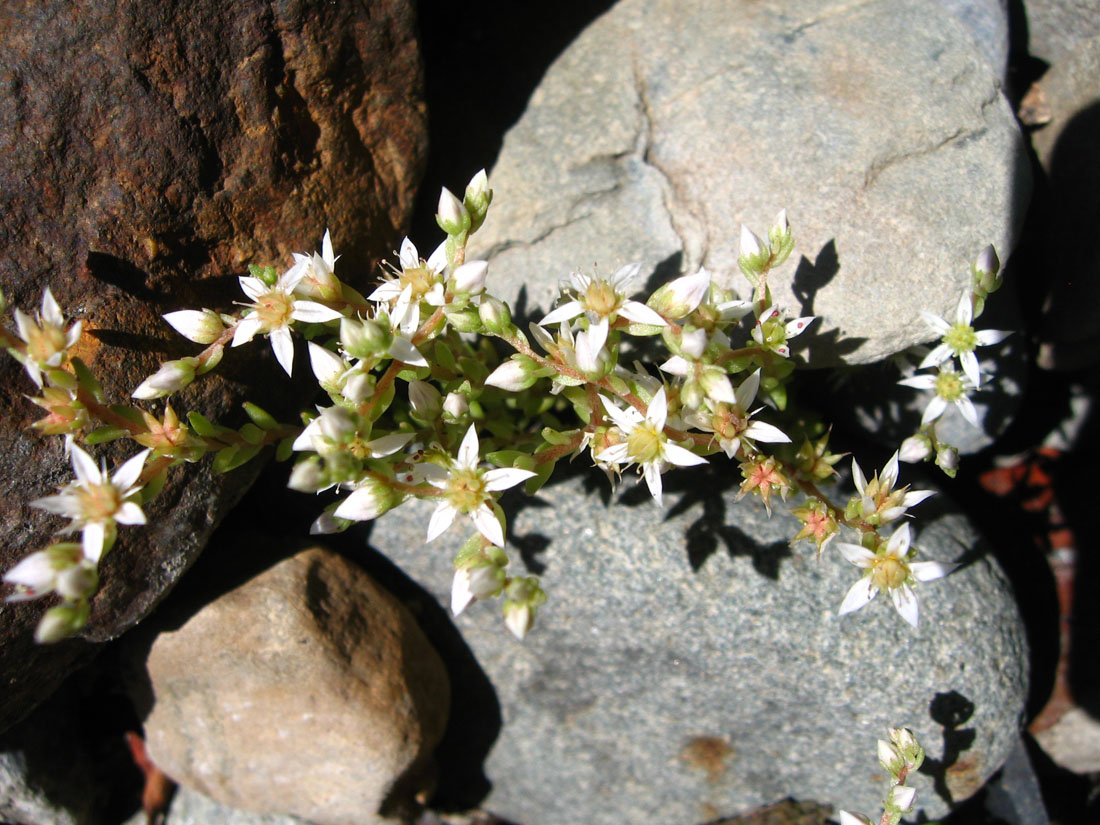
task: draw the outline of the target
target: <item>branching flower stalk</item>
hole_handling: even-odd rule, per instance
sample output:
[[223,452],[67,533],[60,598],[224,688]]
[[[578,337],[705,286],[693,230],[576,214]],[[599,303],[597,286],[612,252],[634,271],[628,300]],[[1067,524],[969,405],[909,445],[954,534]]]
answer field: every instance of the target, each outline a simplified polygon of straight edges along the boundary
[[[435,503],[425,540],[432,541],[456,523],[474,531],[455,559],[451,607],[457,616],[476,601],[499,597],[507,629],[522,639],[546,597],[536,577],[509,574],[502,492],[521,485],[532,495],[550,478],[558,461],[584,454],[616,484],[630,467],[642,475],[658,506],[662,501],[662,475],[672,467],[704,464],[720,455],[737,463],[743,478],[739,496],[758,496],[770,513],[777,502],[801,499],[791,511],[802,526],[793,539],[813,541],[820,555],[843,530],[855,538],[837,544],[843,557],[865,572],[843,601],[841,613],[851,612],[884,591],[907,622],[918,623],[913,585],[945,574],[951,566],[917,561],[908,523],[880,533],[931,493],[899,486],[899,458],[912,459],[911,442],[869,481],[853,461],[857,492],[846,505],[834,503],[820,487],[837,476],[828,431],[785,413],[792,374],[791,346],[815,319],[788,316],[773,300],[767,276],[790,256],[794,242],[785,210],[763,238],[743,227],[739,267],[751,285],[751,299],[742,299],[705,269],[673,279],[644,300],[633,293],[641,264],[628,264],[608,278],[574,271],[563,283],[560,303],[522,332],[506,303],[488,293],[488,263],[468,256],[468,241],[483,224],[493,196],[483,171],[471,180],[461,199],[444,188],[435,217],[446,238],[426,259],[407,238],[379,284],[361,292],[340,280],[332,236],[326,230],[319,253],[296,253],[287,271],[255,266],[239,281],[245,297],[234,314],[183,308],[164,317],[177,332],[205,348],[194,356],[167,362],[132,391],[134,399],[157,408],[108,403],[98,379],[70,351],[80,338],[80,324],[68,326],[48,289],[35,319],[16,310],[16,332],[0,328],[0,344],[22,363],[41,394],[30,399],[47,413],[34,427],[65,439],[78,480],[35,504],[71,520],[62,532],[81,532],[81,543],[61,542],[32,555],[4,575],[18,600],[60,594],[39,625],[39,641],[55,641],[81,628],[97,586],[99,560],[112,548],[118,525],[138,524],[142,506],[161,490],[173,466],[212,454],[215,471],[231,471],[274,444],[277,459],[296,458],[288,486],[331,498],[311,530],[323,534],[378,517],[414,497]],[[196,411],[178,414],[171,397],[217,366],[226,352],[266,336],[283,371],[293,373],[296,337],[306,337],[308,360],[323,402],[303,413],[301,425],[282,424],[251,402],[244,405],[249,420],[238,429],[215,424]],[[134,442],[142,451],[111,473],[75,442],[92,447],[118,438]],[[619,362],[629,338],[655,338],[667,353],[654,367]],[[988,261],[984,252],[975,269],[976,289],[988,290]],[[953,328],[952,339],[963,348],[971,338]],[[992,343],[991,336],[975,335],[976,344]],[[934,426],[923,435],[933,444]]]

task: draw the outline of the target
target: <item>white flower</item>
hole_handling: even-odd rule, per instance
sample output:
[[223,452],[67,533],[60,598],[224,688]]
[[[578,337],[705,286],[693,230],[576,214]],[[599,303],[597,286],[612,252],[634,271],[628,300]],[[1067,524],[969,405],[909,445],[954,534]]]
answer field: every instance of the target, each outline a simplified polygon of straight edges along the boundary
[[1008,331],[990,330],[975,331],[971,325],[972,317],[972,303],[970,293],[965,292],[959,302],[956,312],[956,322],[952,324],[934,314],[924,311],[920,313],[925,322],[938,334],[942,336],[941,343],[932,350],[919,365],[921,369],[939,365],[953,356],[958,357],[963,370],[977,388],[981,383],[981,376],[978,362],[974,352],[975,347],[997,344],[1012,333]]
[[34,320],[17,308],[13,311],[20,337],[27,343],[26,356],[19,358],[31,378],[37,386],[42,387],[41,370],[61,366],[68,349],[76,343],[81,334],[82,322],[77,322],[65,331],[65,319],[48,286],[44,291],[40,311]]
[[706,295],[711,283],[711,274],[704,267],[694,274],[682,276],[658,288],[653,294],[647,303],[662,315],[674,320],[686,317],[696,309]]
[[243,277],[239,279],[242,289],[253,302],[248,305],[253,311],[239,321],[234,332],[232,346],[236,347],[248,342],[257,334],[264,333],[268,336],[277,359],[287,374],[291,375],[293,360],[293,344],[290,327],[293,320],[308,323],[323,323],[341,318],[341,313],[317,302],[297,298],[293,293],[307,273],[304,267],[290,269],[279,277],[274,285],[270,287],[261,280],[254,277]]
[[619,315],[635,323],[666,327],[666,321],[654,310],[642,303],[627,299],[626,290],[629,284],[641,271],[641,264],[633,263],[620,268],[609,281],[577,272],[571,273],[568,282],[563,285],[563,294],[574,297],[546,315],[538,324],[544,325],[566,321],[585,313],[594,325],[597,321],[611,322]]
[[816,316],[805,316],[787,321],[783,320],[778,307],[773,305],[764,311],[758,319],[751,332],[752,337],[758,344],[771,350],[785,358],[790,357],[790,350],[787,344],[788,340],[799,335],[804,332],[811,322],[815,320]]
[[899,475],[899,453],[895,452],[881,471],[868,481],[857,461],[853,459],[852,465],[853,477],[859,496],[859,514],[866,520],[877,526],[899,518],[910,508],[934,494],[933,491],[923,490],[910,491],[907,486],[897,490],[893,489]]
[[492,506],[493,500],[491,493],[508,489],[535,475],[532,471],[515,468],[502,468],[485,471],[478,468],[480,448],[475,426],[471,425],[448,469],[436,467],[427,477],[428,482],[444,492],[429,522],[426,541],[433,541],[449,527],[460,512],[468,515],[479,532],[492,543],[500,547],[504,545],[503,529]]
[[182,310],[169,313],[162,316],[172,327],[184,337],[193,342],[206,345],[212,343],[219,338],[225,330],[225,326],[219,314],[209,309],[200,310]]
[[10,602],[24,601],[40,598],[57,590],[66,598],[77,596],[87,588],[79,585],[79,576],[66,575],[69,570],[78,570],[84,558],[81,544],[71,543],[58,543],[44,550],[37,551],[25,557],[3,576],[3,580],[15,586],[17,590],[4,600]]
[[32,506],[72,519],[72,523],[63,532],[83,531],[82,537],[84,556],[97,563],[103,552],[108,532],[117,523],[132,525],[144,524],[146,519],[139,505],[130,499],[142,489],[136,485],[150,450],[146,449],[125,462],[108,478],[105,465],[98,469],[92,457],[75,444],[71,451],[71,461],[77,480],[61,488],[57,494],[29,502]]
[[755,441],[770,443],[790,443],[790,438],[778,428],[764,422],[751,419],[763,407],[750,411],[750,407],[759,389],[761,374],[759,368],[745,379],[735,391],[733,404],[716,404],[713,414],[707,411],[696,411],[684,417],[688,423],[704,431],[715,433],[720,446],[729,458],[735,458],[743,442],[751,449]]
[[166,362],[159,368],[157,372],[147,378],[132,392],[132,397],[142,400],[148,400],[157,399],[181,390],[190,384],[194,380],[195,374],[194,360],[189,358]]
[[322,254],[314,252],[311,256],[300,253],[293,253],[294,264],[286,275],[297,280],[297,285],[293,291],[306,298],[315,298],[325,300],[335,300],[341,297],[342,290],[341,285],[334,273],[334,266],[339,257],[334,255],[330,233],[327,228],[322,243]]
[[371,293],[368,298],[376,302],[393,304],[401,299],[414,306],[419,317],[419,305],[422,300],[433,306],[442,306],[445,302],[443,278],[442,274],[447,264],[445,245],[441,243],[426,260],[421,259],[415,245],[406,237],[402,242],[398,255],[400,270],[387,265],[393,275]]
[[651,400],[644,417],[634,408],[620,409],[601,394],[600,399],[608,415],[625,436],[625,440],[606,449],[595,457],[596,461],[617,464],[637,463],[640,467],[651,494],[659,506],[662,502],[662,487],[661,472],[669,464],[680,466],[690,466],[708,463],[705,458],[671,442],[663,431],[667,418],[667,403],[665,391],[663,386]]
[[858,813],[852,813],[845,810],[838,810],[839,821],[840,825],[872,825],[871,821],[866,815]]
[[897,612],[913,627],[918,626],[918,604],[911,586],[918,581],[929,581],[943,577],[957,566],[933,561],[919,562],[910,561],[910,528],[907,522],[897,529],[886,544],[876,553],[860,545],[839,542],[837,547],[846,560],[864,570],[864,574],[849,590],[839,610],[840,616],[854,612],[873,600],[880,590],[888,593]]
[[976,427],[980,426],[976,410],[967,394],[977,387],[969,375],[959,375],[951,365],[940,365],[937,375],[923,374],[900,380],[898,384],[918,389],[935,391],[922,415],[922,425],[926,425],[939,418],[945,411],[949,403],[954,404],[967,422]]

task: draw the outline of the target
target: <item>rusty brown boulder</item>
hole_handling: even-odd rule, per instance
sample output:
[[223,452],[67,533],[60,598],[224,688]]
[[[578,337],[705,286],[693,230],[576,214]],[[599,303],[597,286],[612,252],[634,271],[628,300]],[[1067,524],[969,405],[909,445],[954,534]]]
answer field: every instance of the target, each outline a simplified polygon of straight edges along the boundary
[[[87,332],[78,353],[103,381],[109,398],[121,401],[163,360],[194,354],[199,348],[176,335],[158,316],[171,310],[207,306],[228,312],[242,298],[235,279],[252,263],[286,266],[291,251],[313,251],[328,227],[342,256],[337,272],[344,280],[362,286],[378,258],[394,246],[408,217],[426,154],[425,110],[412,4],[405,0],[342,3],[247,0],[192,0],[186,3],[106,2],[99,0],[12,0],[0,6],[0,283],[10,303],[31,312],[49,285],[68,317],[80,318]],[[146,509],[148,528],[125,528],[102,569],[103,583],[83,638],[42,649],[30,639],[43,604],[5,605],[0,623],[0,678],[5,687],[0,731],[22,716],[102,641],[115,637],[147,614],[197,556],[214,526],[255,477],[248,468],[213,477],[207,462],[172,469],[165,493]],[[22,395],[35,389],[20,366],[5,354],[0,360],[0,519],[4,532],[0,569],[45,544],[64,521],[26,506],[72,478],[59,441],[26,431],[38,412]],[[294,412],[267,345],[229,352],[221,368],[187,388],[177,406],[241,424],[240,403],[246,396],[287,420]],[[137,449],[118,444],[94,450],[113,464]]]

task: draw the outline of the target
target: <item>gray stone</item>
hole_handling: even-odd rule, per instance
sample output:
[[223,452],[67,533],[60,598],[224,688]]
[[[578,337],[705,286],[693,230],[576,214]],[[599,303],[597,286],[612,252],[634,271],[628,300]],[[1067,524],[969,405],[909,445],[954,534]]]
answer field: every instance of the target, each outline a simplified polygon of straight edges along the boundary
[[1008,0],[938,0],[941,4],[964,24],[999,77],[1004,78],[1008,69],[1009,37]]
[[740,289],[745,286],[736,266],[740,222],[764,233],[780,207],[789,207],[797,253],[772,278],[777,302],[791,314],[817,314],[823,319],[795,348],[814,365],[873,362],[921,341],[926,335],[916,310],[947,312],[970,277],[967,263],[990,241],[1007,258],[1029,182],[1019,132],[996,75],[960,23],[934,5],[918,2],[751,2],[624,0],[592,24],[548,70],[522,118],[508,134],[490,180],[497,197],[484,231],[473,239],[472,253],[492,259],[490,290],[509,300],[526,288],[529,307],[549,308],[558,282],[574,268],[589,269],[595,260],[606,275],[622,264],[637,259],[664,278],[704,265]]
[[[919,806],[933,819],[948,810],[943,793],[958,800],[972,794],[999,767],[1017,739],[1026,689],[1026,644],[1009,584],[965,519],[932,500],[917,507],[916,540],[923,557],[964,563],[946,579],[920,585],[921,628],[909,628],[882,597],[852,616],[838,617],[838,605],[859,574],[830,547],[819,562],[813,550],[787,547],[798,525],[779,510],[770,520],[756,501],[736,502],[729,469],[666,475],[666,511],[655,508],[644,486],[629,482],[613,508],[603,506],[603,477],[580,476],[551,485],[510,518],[513,565],[521,575],[525,561],[540,570],[548,598],[524,643],[506,633],[497,604],[473,604],[454,623],[498,694],[502,723],[484,768],[493,789],[482,805],[497,815],[530,825],[692,823],[735,814],[790,796],[867,811],[879,804],[885,780],[875,758],[875,741],[894,725],[911,726],[927,749],[929,772],[915,776]],[[370,542],[447,605],[453,553],[466,536],[454,530],[431,547],[422,546],[431,503],[411,501],[375,524]],[[478,710],[457,706],[456,717]]]
[[[173,797],[162,825],[310,825],[307,821],[291,815],[257,813],[233,808],[221,804],[192,789],[180,785]],[[123,825],[147,825],[145,814],[139,811]]]
[[1028,50],[1030,54],[1056,66],[1066,54],[1072,51],[1083,41],[1100,34],[1100,15],[1096,0],[1028,0],[1024,5],[1028,29]]
[[150,653],[147,666],[156,702],[145,724],[147,750],[152,761],[172,778],[228,806],[265,813],[292,814],[322,825],[373,825],[412,807],[412,796],[431,785],[430,754],[444,732],[449,705],[449,683],[441,661],[407,610],[354,563],[322,548],[310,548],[278,564],[204,607],[177,630],[159,635]]

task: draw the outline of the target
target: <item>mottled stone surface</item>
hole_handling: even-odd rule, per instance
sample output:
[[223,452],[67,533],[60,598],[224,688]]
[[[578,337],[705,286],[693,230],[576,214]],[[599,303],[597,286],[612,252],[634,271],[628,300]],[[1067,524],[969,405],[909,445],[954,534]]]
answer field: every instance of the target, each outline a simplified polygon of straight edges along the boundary
[[509,133],[490,177],[497,200],[473,253],[492,259],[490,290],[511,299],[525,286],[529,307],[548,308],[559,280],[575,268],[611,273],[621,264],[640,259],[659,281],[703,265],[743,289],[736,263],[740,222],[764,232],[781,206],[790,209],[797,254],[771,278],[777,301],[791,314],[818,314],[822,319],[794,348],[814,365],[872,362],[928,338],[917,310],[946,313],[969,278],[968,262],[990,241],[1007,257],[1029,187],[1020,135],[996,74],[963,25],[939,5],[895,0],[861,3],[626,0],[593,23],[549,69],[519,122]]
[[[484,768],[493,789],[482,806],[508,820],[535,825],[698,822],[734,815],[790,796],[867,811],[878,805],[884,777],[875,759],[875,742],[891,726],[911,726],[928,751],[928,771],[915,777],[919,806],[933,819],[976,790],[1000,766],[1016,740],[1026,692],[1026,643],[1009,584],[965,519],[932,499],[916,508],[916,540],[923,557],[963,563],[950,577],[918,586],[922,619],[918,631],[906,625],[882,597],[855,615],[839,618],[837,608],[858,572],[830,547],[820,562],[812,550],[787,547],[798,525],[778,508],[770,521],[756,500],[736,501],[729,467],[666,475],[666,511],[657,510],[644,487],[628,485],[610,510],[603,502],[603,476],[573,478],[543,489],[535,502],[510,515],[513,567],[538,571],[549,598],[522,644],[506,633],[498,604],[474,604],[454,622],[498,694],[501,723]],[[447,605],[453,555],[467,532],[453,530],[429,547],[421,546],[431,503],[409,503],[378,521],[370,542]]]
[[264,813],[293,814],[320,825],[364,825],[383,822],[411,806],[413,796],[431,783],[430,758],[447,722],[449,687],[444,666],[408,611],[355,564],[327,550],[312,547],[280,563],[202,608],[177,630],[160,634],[147,659],[154,704],[145,725],[148,756],[169,776],[227,806]]
[[[162,825],[310,825],[307,821],[291,815],[258,813],[227,807],[194,790],[182,786],[176,791]],[[125,825],[147,825],[144,812],[138,812],[125,823]]]
[[1100,34],[1100,20],[1094,0],[1027,0],[1022,4],[1025,13],[1028,36],[1028,53],[1053,65],[1059,64],[1065,55],[1075,49],[1078,44]]
[[[81,319],[88,333],[77,352],[103,379],[109,398],[123,400],[161,361],[193,354],[200,348],[177,336],[158,316],[179,308],[207,306],[228,310],[242,297],[235,279],[252,263],[285,264],[290,251],[313,250],[330,226],[349,281],[392,246],[408,214],[425,153],[425,119],[412,6],[403,0],[376,0],[361,4],[203,0],[180,4],[83,0],[17,0],[0,6],[0,284],[11,304],[33,311],[48,285],[69,316]],[[114,637],[145,615],[196,557],[214,525],[254,477],[250,469],[212,478],[207,464],[174,469],[166,492],[147,511],[152,525],[144,531],[124,531],[119,546],[103,565],[103,587],[84,637],[96,641]],[[0,357],[0,380],[13,391],[0,395],[0,519],[5,537],[0,566],[7,569],[65,524],[25,505],[72,478],[59,439],[43,439],[25,429],[38,413],[21,395],[34,389],[18,364]],[[0,628],[0,676],[6,688],[0,730],[28,712],[91,648],[81,641],[37,649],[30,638],[41,604],[6,605]],[[180,406],[241,425],[244,394],[279,415],[292,416],[282,384],[275,366],[268,347],[258,344],[227,355],[218,377],[204,378],[181,396]],[[116,462],[136,450],[117,444],[94,451]]]
[[1009,0],[937,0],[941,5],[957,17],[969,31],[975,42],[999,77],[1004,78],[1008,67],[1009,45]]

